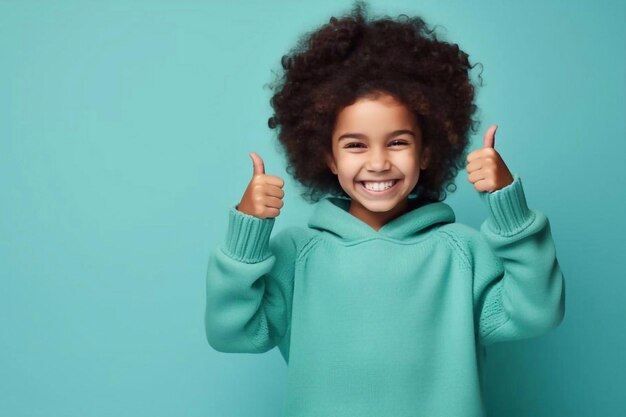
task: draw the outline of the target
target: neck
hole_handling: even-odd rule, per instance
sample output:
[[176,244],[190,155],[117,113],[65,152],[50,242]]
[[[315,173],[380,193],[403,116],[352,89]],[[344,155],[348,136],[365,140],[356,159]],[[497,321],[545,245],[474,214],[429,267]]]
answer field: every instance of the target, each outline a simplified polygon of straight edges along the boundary
[[350,204],[348,212],[350,213],[377,231],[390,221],[400,216],[410,210],[409,200],[406,199],[387,212],[374,212],[370,211],[362,205],[353,199]]

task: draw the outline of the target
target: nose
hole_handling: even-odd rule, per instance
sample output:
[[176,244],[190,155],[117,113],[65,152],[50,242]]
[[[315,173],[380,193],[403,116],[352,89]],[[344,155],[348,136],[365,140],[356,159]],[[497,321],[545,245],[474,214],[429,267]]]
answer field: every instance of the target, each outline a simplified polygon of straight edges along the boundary
[[366,168],[368,171],[372,171],[376,172],[390,170],[391,166],[386,150],[382,150],[373,148],[369,154],[366,164]]

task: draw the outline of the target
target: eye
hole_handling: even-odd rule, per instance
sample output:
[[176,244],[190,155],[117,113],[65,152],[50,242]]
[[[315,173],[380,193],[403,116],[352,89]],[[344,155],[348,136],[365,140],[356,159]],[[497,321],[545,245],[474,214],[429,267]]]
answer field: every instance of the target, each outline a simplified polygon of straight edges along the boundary
[[401,140],[395,140],[390,144],[395,145],[393,144],[400,145],[404,145],[409,144],[405,141]]
[[359,146],[350,146],[353,145],[362,145],[362,144],[357,142],[353,142],[348,144],[344,147],[346,148],[350,148],[361,147]]

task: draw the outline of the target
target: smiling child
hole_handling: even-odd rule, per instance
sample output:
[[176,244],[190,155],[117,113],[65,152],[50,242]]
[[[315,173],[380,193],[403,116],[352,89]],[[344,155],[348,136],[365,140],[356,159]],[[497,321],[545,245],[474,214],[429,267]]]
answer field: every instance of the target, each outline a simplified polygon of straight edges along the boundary
[[[268,125],[281,129],[278,138],[288,159],[288,172],[306,189],[302,196],[316,206],[306,227],[288,227],[271,236],[275,221],[283,206],[284,180],[266,173],[262,158],[252,152],[253,176],[239,203],[230,207],[226,241],[210,252],[206,281],[206,333],[209,344],[219,352],[264,353],[277,346],[288,365],[288,389],[283,411],[284,417],[416,417],[485,416],[483,365],[488,344],[540,336],[559,325],[564,316],[565,284],[546,215],[527,206],[520,177],[511,173],[495,148],[495,124],[484,133],[483,147],[466,155],[475,109],[468,56],[455,45],[439,40],[419,17],[367,21],[362,2],[357,2],[352,14],[330,22],[302,38],[298,47],[283,59],[284,74],[271,101],[275,112]],[[487,208],[487,218],[478,230],[456,222],[452,208],[443,201],[461,166]]]

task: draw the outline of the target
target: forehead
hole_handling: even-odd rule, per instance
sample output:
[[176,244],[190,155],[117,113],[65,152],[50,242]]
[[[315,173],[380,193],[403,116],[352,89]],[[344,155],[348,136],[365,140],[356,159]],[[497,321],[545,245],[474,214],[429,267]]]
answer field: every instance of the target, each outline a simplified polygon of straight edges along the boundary
[[384,134],[397,129],[414,129],[416,125],[413,115],[404,105],[391,96],[386,95],[375,98],[361,98],[354,103],[345,107],[338,113],[335,128],[335,133],[339,135],[348,131],[352,131],[360,133],[368,133],[375,134],[380,133]]

